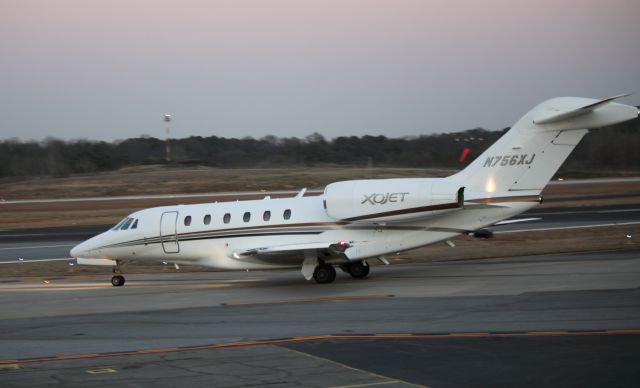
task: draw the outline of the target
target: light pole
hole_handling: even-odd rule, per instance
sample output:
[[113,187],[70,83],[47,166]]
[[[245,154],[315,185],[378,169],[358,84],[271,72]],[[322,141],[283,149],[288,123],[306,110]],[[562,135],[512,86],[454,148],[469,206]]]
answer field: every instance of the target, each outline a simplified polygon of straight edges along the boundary
[[171,115],[169,114],[165,114],[164,116],[165,128],[166,132],[165,147],[165,158],[167,163],[171,163],[171,157],[170,136],[170,131]]

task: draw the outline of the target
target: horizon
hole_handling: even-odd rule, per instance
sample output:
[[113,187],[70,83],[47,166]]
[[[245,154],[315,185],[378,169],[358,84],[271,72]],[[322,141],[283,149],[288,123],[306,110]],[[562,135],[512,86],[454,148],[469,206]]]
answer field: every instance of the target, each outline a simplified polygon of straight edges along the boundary
[[[389,136],[382,134],[373,135],[369,134],[349,135],[341,135],[333,137],[328,137],[316,132],[303,136],[290,136],[286,137],[273,135],[269,134],[261,137],[247,136],[240,137],[209,135],[190,135],[182,137],[170,137],[169,140],[181,140],[191,138],[210,138],[214,137],[222,139],[233,140],[239,140],[250,139],[258,141],[269,141],[271,137],[280,140],[284,140],[293,139],[310,142],[315,141],[312,137],[318,135],[322,136],[323,140],[330,142],[343,137],[356,138],[372,137],[376,138],[381,137],[388,139],[409,140],[416,138],[447,135],[462,134],[472,131],[502,132],[511,128],[509,127],[494,130],[477,127],[464,130],[445,132],[436,132],[425,134],[397,136]],[[50,141],[61,141],[66,143],[85,142],[95,142],[118,143],[134,139],[152,139],[164,142],[166,138],[159,136],[154,136],[145,134],[120,139],[105,140],[86,138],[73,138],[67,139],[50,136],[40,139],[22,139],[18,137],[4,138],[0,140],[0,142],[10,142],[15,141],[23,143],[33,143],[44,144]]]

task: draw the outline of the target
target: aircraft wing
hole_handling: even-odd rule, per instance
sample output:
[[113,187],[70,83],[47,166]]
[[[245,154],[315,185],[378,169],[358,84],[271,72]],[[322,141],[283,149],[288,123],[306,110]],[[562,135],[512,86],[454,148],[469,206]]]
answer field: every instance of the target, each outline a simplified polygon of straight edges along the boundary
[[494,225],[498,226],[499,225],[504,225],[518,223],[524,222],[537,221],[542,219],[540,218],[524,218],[522,219],[513,219],[501,221],[494,224]]
[[233,251],[232,256],[237,259],[240,259],[244,257],[265,254],[273,254],[273,255],[289,253],[299,251],[324,249],[330,251],[335,254],[342,253],[351,245],[349,243],[342,241],[326,241],[324,242],[303,243],[297,244],[291,244],[267,246],[249,249]]
[[68,257],[70,258],[54,258],[32,259],[27,259],[19,258],[15,260],[0,261],[0,264],[10,264],[21,263],[42,262],[62,261],[66,261],[73,260],[75,259]]

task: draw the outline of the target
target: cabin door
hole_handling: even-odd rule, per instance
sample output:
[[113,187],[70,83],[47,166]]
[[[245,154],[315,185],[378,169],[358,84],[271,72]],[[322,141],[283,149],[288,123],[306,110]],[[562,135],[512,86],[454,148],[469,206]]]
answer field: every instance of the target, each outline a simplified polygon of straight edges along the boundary
[[160,234],[163,248],[165,253],[179,253],[179,246],[176,231],[177,225],[178,211],[173,211],[171,212],[164,212],[161,217],[160,228]]

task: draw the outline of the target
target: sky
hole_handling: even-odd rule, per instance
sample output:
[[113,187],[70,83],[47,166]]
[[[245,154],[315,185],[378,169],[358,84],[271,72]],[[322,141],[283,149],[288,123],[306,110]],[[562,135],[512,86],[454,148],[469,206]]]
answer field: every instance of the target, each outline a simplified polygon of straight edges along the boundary
[[0,0],[0,139],[16,138],[41,140],[46,138],[112,140],[148,135],[163,138],[165,129],[163,114],[172,114],[171,137],[204,136],[243,137],[304,137],[316,131],[328,138],[346,135],[381,135],[397,137],[456,131],[479,127],[498,130],[511,125],[537,103],[555,96],[575,96],[601,98],[627,92],[636,93],[620,102],[640,105],[640,0],[528,0],[386,0],[235,0],[225,1],[107,0]]

